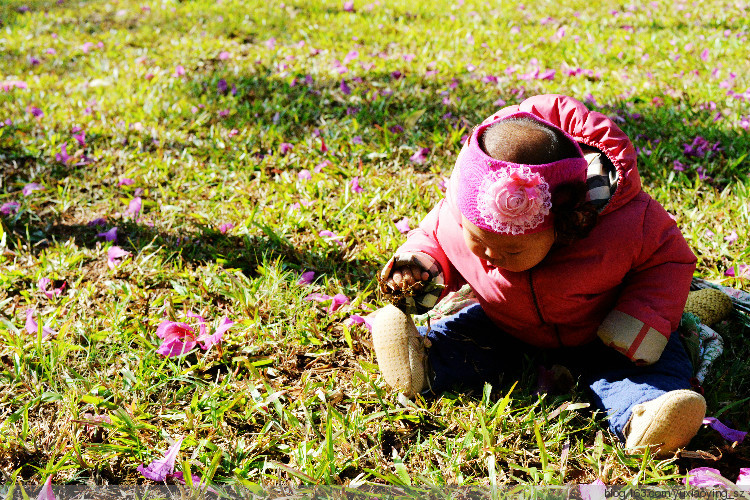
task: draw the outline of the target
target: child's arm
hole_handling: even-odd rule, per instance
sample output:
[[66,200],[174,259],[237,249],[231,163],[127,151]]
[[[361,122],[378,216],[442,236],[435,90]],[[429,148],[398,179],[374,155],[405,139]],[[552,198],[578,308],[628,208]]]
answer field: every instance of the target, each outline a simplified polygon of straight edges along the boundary
[[646,210],[643,226],[642,248],[623,284],[623,288],[615,309],[607,316],[599,328],[598,335],[607,344],[621,352],[638,364],[652,364],[659,359],[670,335],[679,325],[695,267],[696,259],[679,230],[667,213],[657,202],[651,200]]
[[[381,282],[391,289],[407,288],[413,291],[413,299],[407,307],[411,313],[417,312],[422,313],[432,308],[442,296],[449,291],[447,287],[453,278],[457,274],[437,239],[435,235],[439,219],[438,215],[444,202],[440,202],[433,209],[421,222],[417,228],[409,232],[406,241],[384,267],[380,275]],[[401,275],[400,281],[396,275]],[[411,286],[416,283],[416,287]]]

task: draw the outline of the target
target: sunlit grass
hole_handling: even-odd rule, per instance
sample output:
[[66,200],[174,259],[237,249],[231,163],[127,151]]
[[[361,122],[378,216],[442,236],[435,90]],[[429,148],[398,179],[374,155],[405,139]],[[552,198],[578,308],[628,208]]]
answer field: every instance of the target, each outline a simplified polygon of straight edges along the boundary
[[[606,427],[604,416],[590,411],[582,387],[565,396],[536,395],[534,360],[522,378],[475,394],[445,394],[440,399],[407,401],[388,390],[379,375],[366,328],[345,321],[379,307],[375,274],[404,238],[394,224],[408,216],[412,228],[442,196],[441,186],[469,129],[499,106],[539,93],[567,93],[614,118],[635,142],[644,188],[673,214],[698,258],[698,276],[747,290],[746,280],[725,277],[727,269],[748,263],[748,74],[746,14],[733,2],[609,4],[537,2],[492,8],[473,2],[371,2],[346,13],[340,2],[77,1],[11,0],[0,4],[0,204],[19,203],[0,219],[0,467],[3,481],[119,484],[145,481],[135,467],[159,458],[178,437],[185,436],[176,467],[219,483],[460,485],[563,484],[601,479],[609,484],[675,484],[690,467],[717,466],[729,478],[747,463],[747,444],[733,449],[704,428],[690,448],[725,454],[719,464],[693,458],[663,460],[625,452]],[[750,412],[747,329],[723,329],[727,350],[705,383],[709,412],[746,431]],[[213,328],[224,315],[236,321],[220,345],[176,358],[159,356],[156,329],[163,320],[184,321],[187,311],[203,315]],[[346,295],[352,302],[329,314],[327,304],[304,299],[313,293]],[[24,329],[28,309],[57,335],[44,339]],[[132,253],[113,269],[108,266],[107,250],[116,245]],[[60,297],[47,298],[37,287],[41,277],[64,289]],[[144,202],[137,219],[124,215],[135,196]],[[714,150],[689,154],[698,137]],[[31,181],[46,187],[25,196],[21,190]],[[313,284],[297,283],[305,270],[316,272]],[[114,243],[96,235],[117,226]],[[411,159],[423,148],[429,149],[424,164]],[[70,160],[57,160],[65,142]],[[103,227],[87,223],[105,217]],[[84,145],[73,136],[85,132]]]

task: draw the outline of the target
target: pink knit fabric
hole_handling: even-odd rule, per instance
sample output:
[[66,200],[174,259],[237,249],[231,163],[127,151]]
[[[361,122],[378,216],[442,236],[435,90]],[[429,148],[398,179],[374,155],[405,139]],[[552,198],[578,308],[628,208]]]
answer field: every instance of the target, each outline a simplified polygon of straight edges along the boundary
[[527,234],[540,231],[552,226],[551,195],[558,185],[575,181],[585,182],[587,173],[587,162],[578,146],[580,157],[570,158],[547,164],[537,165],[525,165],[497,160],[486,154],[479,145],[479,139],[485,130],[496,122],[511,118],[529,118],[559,130],[572,142],[577,145],[576,141],[558,127],[527,112],[518,112],[484,124],[474,129],[458,157],[451,182],[456,181],[456,202],[461,213],[477,227],[491,232],[510,234]]

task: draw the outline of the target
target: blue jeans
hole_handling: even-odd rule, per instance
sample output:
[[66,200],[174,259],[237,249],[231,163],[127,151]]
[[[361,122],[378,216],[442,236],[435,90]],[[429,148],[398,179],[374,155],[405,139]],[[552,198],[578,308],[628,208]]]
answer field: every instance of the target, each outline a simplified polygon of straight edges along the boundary
[[[583,346],[544,350],[525,343],[499,329],[487,316],[479,305],[472,305],[431,325],[431,330],[425,334],[431,343],[428,356],[434,376],[431,382],[431,392],[437,394],[448,389],[479,388],[487,381],[496,387],[503,376],[518,377],[522,374],[524,360],[543,354],[553,363],[564,365],[590,389],[594,406],[602,410],[607,414],[611,431],[624,441],[622,430],[630,418],[633,406],[654,399],[667,392],[679,389],[690,389],[693,369],[677,332],[672,334],[660,359],[652,365],[638,367],[620,353],[598,341]],[[427,329],[421,326],[420,331],[424,335]]]

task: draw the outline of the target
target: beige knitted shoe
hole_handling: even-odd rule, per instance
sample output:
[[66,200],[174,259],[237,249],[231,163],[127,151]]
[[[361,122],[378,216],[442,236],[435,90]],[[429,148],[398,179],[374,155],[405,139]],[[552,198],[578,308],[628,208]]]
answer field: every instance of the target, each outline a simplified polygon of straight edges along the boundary
[[693,291],[689,293],[684,312],[688,313],[692,313],[699,317],[703,324],[710,326],[724,319],[730,315],[733,309],[732,301],[730,297],[717,289],[709,288]]
[[379,368],[387,384],[393,388],[404,393],[408,398],[425,389],[427,385],[425,370],[426,353],[424,347],[425,341],[417,330],[410,315],[406,314],[393,305],[388,305],[380,310],[376,316],[372,328],[373,343]]
[[706,402],[703,396],[691,390],[675,390],[666,393],[656,399],[639,404],[635,406],[630,420],[624,430],[627,448],[635,448],[651,446],[657,449],[657,455],[667,454],[687,445],[697,433],[705,416],[706,408]]

